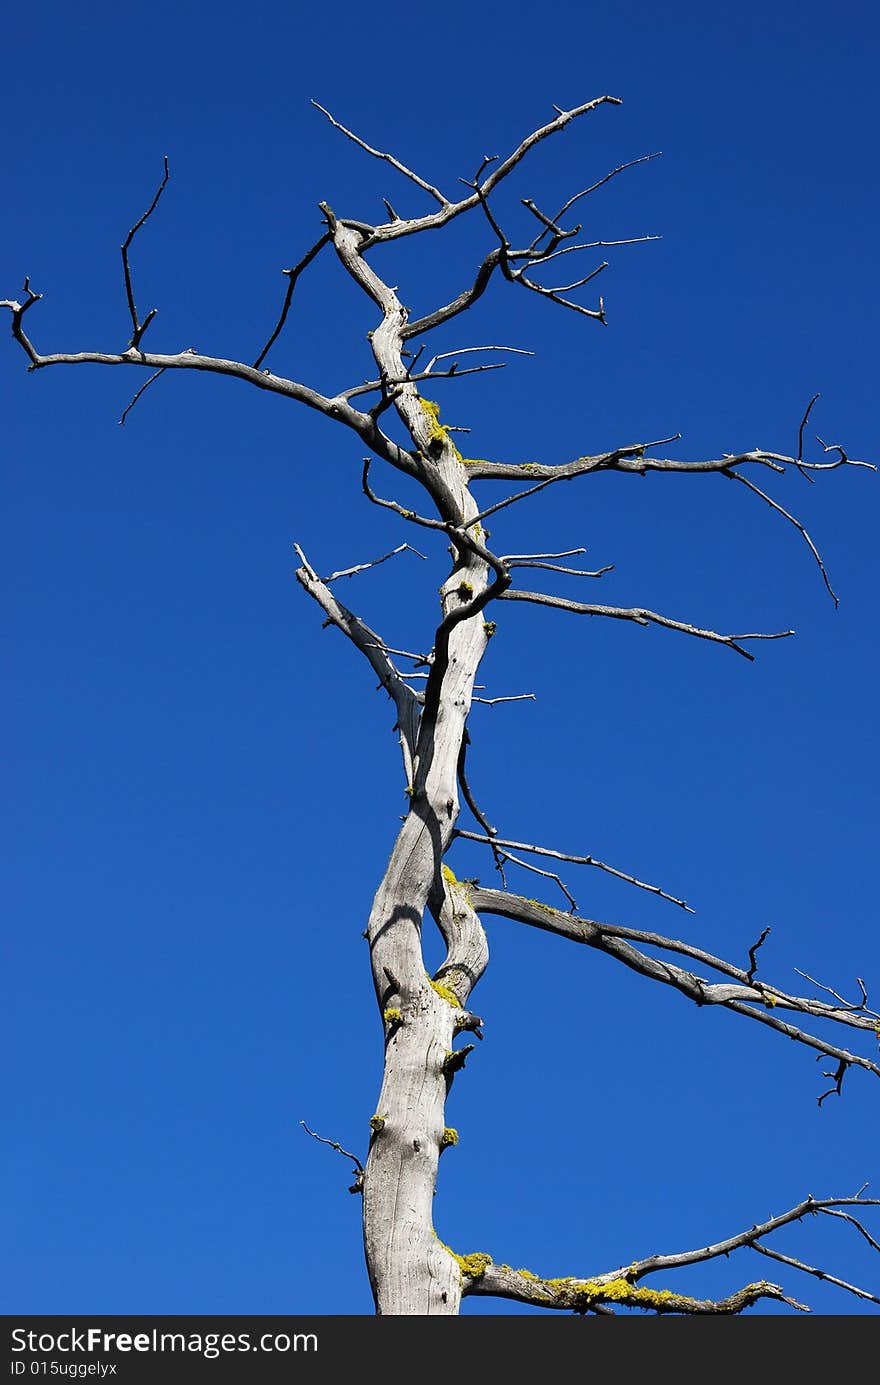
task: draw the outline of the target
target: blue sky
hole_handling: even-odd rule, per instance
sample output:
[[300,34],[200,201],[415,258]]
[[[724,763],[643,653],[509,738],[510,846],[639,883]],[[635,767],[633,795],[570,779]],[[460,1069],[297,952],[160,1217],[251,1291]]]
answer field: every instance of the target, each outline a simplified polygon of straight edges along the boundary
[[[293,580],[295,539],[322,572],[368,559],[412,536],[362,500],[356,440],[294,405],[225,379],[166,377],[118,428],[135,375],[96,368],[26,374],[22,354],[3,338],[5,673],[4,889],[9,1120],[0,1183],[12,1250],[0,1279],[6,1312],[370,1313],[357,1206],[343,1161],[302,1135],[299,1119],[363,1155],[380,1076],[381,1040],[361,933],[404,803],[389,703]],[[817,389],[816,432],[876,459],[876,9],[866,4],[557,4],[545,22],[529,7],[446,4],[440,8],[156,3],[18,8],[6,18],[1,296],[15,295],[25,272],[44,297],[29,320],[40,349],[123,348],[129,337],[117,248],[170,158],[173,180],[133,256],[139,303],[159,307],[150,344],[252,359],[275,320],[287,266],[320,234],[319,199],[347,216],[379,217],[383,195],[408,213],[422,209],[417,190],[343,140],[309,105],[310,97],[445,187],[564,107],[607,91],[624,98],[534,151],[503,204],[514,226],[526,195],[551,203],[643,152],[664,152],[590,200],[587,228],[603,239],[656,232],[662,240],[609,253],[606,329],[503,285],[436,339],[438,350],[497,340],[539,353],[443,391],[444,420],[471,427],[471,455],[551,461],[682,431],[679,455],[698,458],[760,446],[789,453],[805,403]],[[793,986],[795,966],[850,994],[859,975],[880,995],[876,923],[878,479],[841,470],[808,487],[795,475],[774,488],[820,543],[842,605],[835,611],[800,536],[753,497],[715,477],[593,477],[511,510],[495,528],[502,551],[588,545],[591,564],[615,563],[597,600],[644,605],[721,630],[796,628],[798,639],[759,647],[757,663],[670,633],[505,606],[484,671],[492,694],[535,691],[538,701],[473,711],[471,781],[489,817],[510,836],[594,854],[692,901],[696,918],[594,874],[568,876],[584,914],[676,933],[739,961],[766,924],[765,976]],[[551,1275],[594,1273],[642,1255],[716,1240],[813,1194],[848,1194],[876,1175],[879,1127],[873,1077],[851,1071],[842,1097],[817,1108],[823,1062],[735,1016],[702,1012],[584,949],[490,918],[491,967],[474,999],[487,1030],[447,1108],[462,1142],[443,1159],[435,1222],[444,1241]],[[307,278],[272,365],[329,392],[368,375],[371,311],[328,258]],[[429,645],[444,552],[438,544],[424,565],[408,554],[346,585],[342,598],[403,648]],[[375,262],[416,311],[463,287],[488,244],[479,224],[386,250]],[[723,1293],[770,1271],[822,1312],[859,1313],[859,1301],[746,1253],[675,1281],[687,1292]],[[779,1248],[876,1288],[876,1256],[843,1225],[796,1229]],[[480,848],[455,848],[457,874],[494,875]],[[512,870],[510,885],[531,896],[542,882]],[[470,1299],[465,1312],[512,1311]]]

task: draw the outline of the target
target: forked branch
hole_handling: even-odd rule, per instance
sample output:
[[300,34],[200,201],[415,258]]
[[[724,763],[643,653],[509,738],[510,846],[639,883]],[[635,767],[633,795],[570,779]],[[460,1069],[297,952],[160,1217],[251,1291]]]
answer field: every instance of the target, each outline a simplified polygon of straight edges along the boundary
[[395,704],[406,783],[412,782],[413,763],[417,737],[420,699],[402,677],[393,662],[387,647],[380,637],[338,600],[330,590],[326,582],[321,580],[299,546],[294,545],[302,565],[296,570],[296,576],[301,585],[323,610],[327,618],[325,623],[339,629],[364,656],[377,675],[381,684]]
[[455,829],[454,836],[467,840],[486,843],[496,848],[507,848],[578,865],[593,867],[614,877],[673,903],[688,913],[696,912],[684,900],[670,894],[657,885],[647,883],[600,860],[591,855],[580,855],[570,854],[532,844],[501,838],[494,834],[491,838],[472,832],[461,829]]
[[688,1315],[727,1315],[739,1313],[764,1298],[779,1300],[799,1311],[810,1312],[808,1306],[788,1296],[780,1286],[763,1281],[749,1285],[719,1300],[696,1299],[669,1289],[652,1289],[641,1286],[639,1281],[658,1272],[676,1270],[728,1256],[746,1247],[839,1287],[861,1299],[880,1304],[879,1296],[823,1270],[763,1245],[764,1238],[814,1215],[838,1216],[853,1225],[876,1251],[880,1246],[848,1208],[871,1208],[880,1206],[880,1199],[865,1198],[863,1189],[853,1197],[819,1199],[809,1196],[786,1212],[711,1245],[670,1255],[653,1255],[588,1278],[544,1279],[524,1270],[496,1264],[487,1256],[460,1257],[465,1272],[465,1292],[508,1298],[538,1306],[584,1313],[618,1308]]
[[[608,924],[562,912],[535,901],[501,891],[474,887],[471,898],[475,909],[521,922],[601,951],[646,978],[670,986],[701,1007],[719,1006],[764,1025],[792,1040],[834,1059],[842,1076],[853,1065],[880,1077],[880,1066],[872,1059],[843,1048],[781,1017],[783,1013],[813,1018],[870,1034],[872,1043],[876,1040],[878,1021],[874,1012],[830,1005],[826,1002],[790,994],[782,988],[749,978],[747,971],[688,943],[649,931]],[[662,957],[651,955],[644,948],[687,957],[731,979],[725,982],[713,982]]]

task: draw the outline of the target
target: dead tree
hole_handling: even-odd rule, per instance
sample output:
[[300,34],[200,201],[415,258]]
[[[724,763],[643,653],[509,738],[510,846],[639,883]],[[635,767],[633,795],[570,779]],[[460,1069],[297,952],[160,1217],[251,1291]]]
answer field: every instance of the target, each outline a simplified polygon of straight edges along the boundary
[[[361,485],[368,502],[398,515],[403,530],[422,544],[448,546],[451,561],[441,591],[442,617],[420,653],[395,649],[337,598],[334,582],[373,565],[368,563],[321,576],[300,548],[297,580],[330,625],[342,632],[368,664],[394,705],[408,806],[372,906],[367,927],[374,989],[383,1030],[385,1062],[364,1165],[354,1154],[355,1192],[363,1196],[363,1242],[378,1314],[457,1314],[463,1294],[491,1295],[554,1309],[601,1313],[633,1308],[676,1314],[734,1314],[766,1298],[803,1308],[775,1282],[750,1282],[713,1301],[647,1285],[663,1272],[752,1248],[778,1263],[824,1278],[875,1304],[879,1296],[770,1247],[776,1230],[813,1215],[840,1218],[880,1249],[858,1216],[880,1202],[861,1189],[848,1196],[806,1196],[789,1210],[704,1247],[552,1280],[447,1247],[435,1234],[432,1211],[440,1154],[459,1138],[444,1114],[449,1089],[474,1045],[483,1025],[470,1000],[489,958],[481,914],[499,915],[604,953],[641,977],[672,988],[699,1007],[720,1006],[831,1061],[829,1092],[838,1092],[850,1067],[880,1076],[874,1053],[880,1024],[863,985],[854,1002],[806,977],[817,998],[794,994],[759,975],[760,936],[750,949],[748,966],[712,954],[686,940],[579,916],[558,868],[562,863],[597,868],[687,909],[683,899],[597,859],[502,836],[490,825],[471,789],[467,771],[468,724],[480,662],[507,602],[526,602],[588,617],[655,627],[721,646],[750,661],[755,642],[792,635],[790,630],[727,634],[657,610],[552,595],[539,589],[542,570],[596,581],[608,568],[589,572],[577,562],[584,550],[506,554],[486,525],[503,532],[503,510],[561,481],[581,481],[601,472],[720,475],[743,487],[798,531],[836,603],[821,554],[801,522],[753,478],[796,471],[812,480],[839,468],[870,466],[823,442],[821,460],[807,460],[803,441],[815,399],[803,413],[795,456],[760,450],[691,461],[666,455],[675,438],[629,444],[556,464],[464,458],[426,388],[501,366],[493,357],[516,348],[471,344],[456,352],[430,352],[431,333],[467,313],[498,280],[601,324],[606,320],[603,299],[587,306],[577,296],[607,265],[590,261],[585,273],[559,273],[605,245],[637,242],[584,240],[574,219],[585,199],[632,164],[622,164],[551,211],[523,198],[530,230],[521,241],[510,240],[493,195],[538,144],[618,99],[604,95],[568,111],[560,109],[503,159],[484,157],[460,196],[451,196],[322,111],[342,135],[401,175],[425,202],[421,214],[403,217],[385,200],[387,219],[372,225],[320,204],[325,229],[290,270],[279,318],[255,360],[230,360],[187,349],[161,354],[144,345],[156,309],[141,315],[134,289],[129,252],[169,182],[168,164],[155,196],[122,244],[123,280],[132,331],[125,349],[41,352],[30,337],[31,310],[41,297],[25,278],[21,300],[3,300],[30,371],[89,363],[149,372],[125,412],[164,371],[202,371],[228,376],[304,405],[351,432],[363,455]],[[273,372],[265,363],[288,320],[298,280],[321,255],[332,255],[377,312],[371,338],[375,377],[333,394]],[[379,275],[371,251],[407,237],[432,236],[466,215],[482,224],[488,247],[472,278],[455,297],[414,320],[395,289]],[[457,837],[484,844],[498,868],[500,889],[459,881],[443,860]],[[509,891],[504,868],[512,861],[555,883],[565,897],[565,911]],[[446,958],[433,977],[425,971],[421,934],[431,919],[443,937]],[[419,512],[393,498],[396,472],[421,486],[425,502]],[[478,482],[504,487],[503,499],[475,498]],[[479,831],[456,827],[463,798]],[[389,421],[396,417],[408,440],[396,442]],[[412,545],[402,541],[382,562]]]

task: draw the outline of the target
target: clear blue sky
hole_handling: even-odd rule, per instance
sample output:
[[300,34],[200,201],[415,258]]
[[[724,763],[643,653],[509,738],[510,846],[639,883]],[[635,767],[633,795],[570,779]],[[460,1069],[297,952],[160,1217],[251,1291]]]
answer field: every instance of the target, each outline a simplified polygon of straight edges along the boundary
[[[8,1075],[2,1194],[9,1247],[0,1289],[5,1312],[371,1312],[346,1164],[302,1135],[298,1119],[364,1154],[380,1076],[381,1040],[361,933],[404,803],[388,702],[293,579],[295,539],[324,572],[367,559],[412,536],[362,500],[357,441],[323,420],[229,380],[164,378],[118,428],[135,374],[91,368],[26,375],[20,351],[0,338],[4,468],[4,913]],[[445,419],[472,427],[471,455],[552,461],[681,430],[680,456],[701,457],[758,446],[790,452],[806,400],[819,389],[815,431],[877,459],[877,9],[865,3],[553,5],[410,5],[54,4],[10,9],[5,22],[0,296],[15,295],[26,272],[45,297],[29,319],[40,349],[123,348],[129,336],[117,249],[170,157],[173,181],[133,254],[139,302],[159,308],[150,344],[252,359],[278,312],[285,267],[319,234],[322,197],[343,215],[378,217],[383,195],[413,213],[419,192],[343,140],[308,104],[311,98],[447,187],[563,107],[607,91],[624,98],[537,150],[510,193],[552,202],[626,159],[659,149],[665,155],[597,194],[587,211],[595,238],[660,233],[661,242],[610,252],[607,329],[500,286],[437,347],[501,340],[539,354],[444,392]],[[509,835],[594,854],[690,899],[696,918],[593,874],[570,878],[583,913],[689,936],[739,961],[766,923],[765,976],[791,986],[794,965],[851,994],[860,975],[880,997],[876,920],[878,480],[868,472],[836,473],[809,488],[796,475],[774,489],[820,542],[842,603],[836,613],[796,532],[722,478],[598,477],[545,494],[495,527],[501,549],[588,546],[595,565],[614,563],[602,596],[726,630],[796,627],[799,639],[760,647],[756,664],[677,635],[505,607],[484,671],[492,693],[537,692],[537,702],[473,711],[472,781],[489,817]],[[714,1241],[814,1193],[849,1193],[877,1174],[877,1081],[858,1070],[819,1111],[822,1062],[751,1023],[695,1008],[596,955],[501,920],[487,920],[494,962],[474,999],[487,1030],[447,1108],[462,1142],[443,1159],[435,1220],[443,1240],[552,1275],[590,1274],[642,1255]],[[306,283],[273,366],[331,391],[366,377],[371,310],[327,259]],[[408,555],[349,584],[342,597],[404,648],[428,644],[444,550],[423,565]],[[487,243],[477,225],[376,258],[407,304],[425,310],[466,283]],[[685,1291],[724,1292],[768,1273],[825,1312],[860,1312],[858,1301],[746,1253],[677,1281]],[[848,1228],[831,1222],[792,1233],[780,1248],[877,1287],[877,1259]],[[452,855],[457,874],[494,875],[478,849]],[[531,896],[542,882],[513,871],[510,884]],[[509,1311],[477,1299],[465,1311]]]

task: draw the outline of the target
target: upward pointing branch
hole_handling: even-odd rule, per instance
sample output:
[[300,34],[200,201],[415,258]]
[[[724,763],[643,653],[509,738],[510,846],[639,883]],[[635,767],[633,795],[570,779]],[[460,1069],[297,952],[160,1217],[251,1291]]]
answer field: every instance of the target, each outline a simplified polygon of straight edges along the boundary
[[420,179],[404,166],[369,146],[362,140],[333,121],[345,134],[373,155],[392,163],[441,203],[439,210],[421,217],[407,220],[398,219],[371,229],[361,244],[362,251],[374,244],[418,233],[424,230],[441,228],[454,218],[474,208],[502,181],[506,178],[536,144],[559,131],[572,121],[604,104],[621,105],[622,99],[608,95],[603,95],[568,111],[557,108],[556,117],[528,135],[485,179],[473,192],[458,202],[449,202],[436,188]]
[[121,248],[126,295],[133,328],[133,333],[129,343],[129,347],[137,349],[144,334],[157,312],[156,308],[151,309],[144,320],[140,321],[134,297],[128,252],[134,238],[155,210],[170,177],[168,158],[165,156],[163,161],[164,169],[163,177],[148,209],[131,228]]
[[435,199],[443,207],[449,206],[449,200],[435,187],[426,181],[391,154],[377,150],[334,118],[330,112],[312,98],[311,104],[325,115],[332,125],[371,156],[388,163]]

